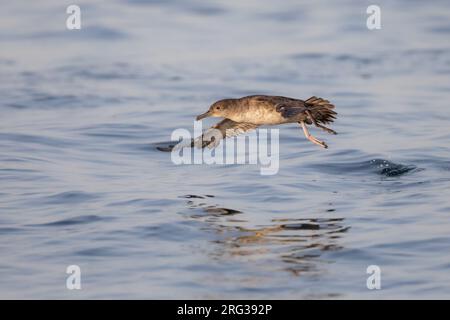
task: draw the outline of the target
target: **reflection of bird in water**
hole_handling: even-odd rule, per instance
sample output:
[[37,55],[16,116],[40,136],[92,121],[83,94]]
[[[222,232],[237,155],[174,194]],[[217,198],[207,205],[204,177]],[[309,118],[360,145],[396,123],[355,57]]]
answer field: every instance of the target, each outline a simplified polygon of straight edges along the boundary
[[233,99],[226,99],[218,101],[211,105],[208,111],[198,116],[197,121],[207,117],[223,117],[224,119],[206,131],[203,135],[192,142],[192,146],[213,148],[217,146],[222,138],[234,136],[254,129],[262,125],[275,125],[287,123],[298,123],[300,124],[307,139],[316,144],[325,148],[329,147],[324,142],[319,140],[310,134],[307,125],[314,125],[329,133],[336,134],[334,130],[326,127],[323,125],[333,122],[337,114],[334,110],[334,105],[327,100],[320,98],[312,97],[304,101],[302,100],[279,96],[256,95]]
[[241,256],[257,258],[269,255],[275,251],[285,265],[284,269],[296,275],[305,272],[311,273],[317,270],[317,260],[323,252],[328,251],[340,250],[339,239],[349,228],[343,224],[344,218],[300,218],[272,219],[270,224],[262,226],[248,226],[250,222],[245,219],[245,212],[206,203],[214,196],[208,196],[186,195],[188,208],[193,209],[196,213],[190,213],[189,217],[203,221],[216,232],[217,238],[213,242],[224,245],[221,249],[210,254],[218,259],[222,259],[224,255],[229,256]]

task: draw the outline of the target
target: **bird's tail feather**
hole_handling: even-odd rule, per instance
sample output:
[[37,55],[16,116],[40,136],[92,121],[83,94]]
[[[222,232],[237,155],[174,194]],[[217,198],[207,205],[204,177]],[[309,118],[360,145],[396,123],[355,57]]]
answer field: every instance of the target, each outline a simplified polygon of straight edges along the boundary
[[305,101],[306,106],[310,112],[315,121],[319,123],[326,124],[333,122],[336,118],[337,113],[333,110],[335,106],[327,100],[313,96]]

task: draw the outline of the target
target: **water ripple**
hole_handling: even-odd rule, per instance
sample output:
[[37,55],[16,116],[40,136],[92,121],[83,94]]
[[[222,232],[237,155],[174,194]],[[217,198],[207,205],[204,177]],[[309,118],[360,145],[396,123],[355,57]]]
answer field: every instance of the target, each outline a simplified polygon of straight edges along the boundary
[[82,215],[84,216],[79,216],[71,218],[46,223],[29,225],[29,226],[38,227],[60,227],[76,225],[92,223],[109,220],[112,218],[107,218],[95,215]]
[[419,170],[416,165],[409,165],[391,162],[392,161],[381,159],[372,159],[372,160],[357,162],[333,163],[317,163],[309,165],[318,170],[334,174],[340,174],[344,175],[351,174],[375,174],[387,177],[396,177],[400,176]]
[[38,200],[47,204],[65,204],[63,205],[79,203],[90,201],[98,198],[100,196],[97,192],[96,194],[79,191],[68,191],[50,195]]

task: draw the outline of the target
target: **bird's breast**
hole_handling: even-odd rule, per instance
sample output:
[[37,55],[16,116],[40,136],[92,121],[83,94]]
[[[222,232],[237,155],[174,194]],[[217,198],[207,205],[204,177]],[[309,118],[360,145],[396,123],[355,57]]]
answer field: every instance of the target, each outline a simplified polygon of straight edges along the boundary
[[246,110],[242,110],[236,115],[236,119],[231,119],[234,121],[251,123],[259,125],[271,125],[285,123],[286,119],[282,117],[282,115],[273,108],[263,107],[254,107],[252,108],[246,108]]

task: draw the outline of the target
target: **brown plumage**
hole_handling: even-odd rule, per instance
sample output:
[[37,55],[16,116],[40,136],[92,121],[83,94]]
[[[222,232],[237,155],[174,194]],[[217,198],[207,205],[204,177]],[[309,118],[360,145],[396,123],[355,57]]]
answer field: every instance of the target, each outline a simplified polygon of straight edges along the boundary
[[229,137],[252,130],[262,125],[274,125],[286,123],[298,123],[302,126],[305,136],[314,143],[326,148],[328,147],[324,142],[317,139],[310,134],[306,125],[314,125],[324,130],[329,133],[336,134],[335,131],[323,125],[331,123],[336,119],[337,113],[333,110],[335,106],[327,100],[313,96],[305,101],[297,99],[279,96],[256,95],[233,99],[226,99],[218,101],[211,105],[208,111],[198,116],[197,121],[207,117],[224,117],[225,119],[213,126],[192,142],[192,146],[203,147],[207,146],[211,148],[217,146],[222,138]]

